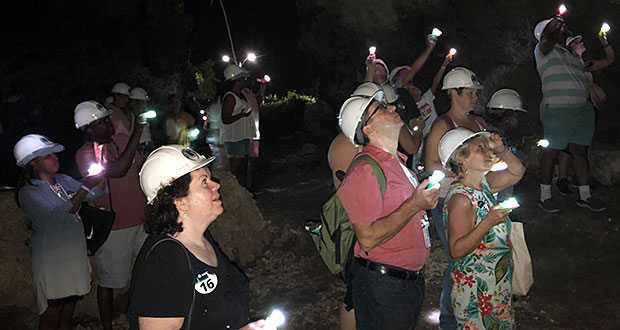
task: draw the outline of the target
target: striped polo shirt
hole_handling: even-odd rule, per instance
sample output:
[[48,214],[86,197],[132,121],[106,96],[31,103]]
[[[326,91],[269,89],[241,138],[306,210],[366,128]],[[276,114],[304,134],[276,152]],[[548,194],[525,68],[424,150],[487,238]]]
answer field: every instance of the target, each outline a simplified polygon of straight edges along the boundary
[[587,89],[588,85],[588,81],[584,73],[584,63],[581,57],[578,53],[555,44],[553,48],[547,55],[543,55],[540,49],[540,43],[538,43],[535,48],[534,52],[537,68],[542,84],[543,99],[540,106],[548,105],[549,108],[574,108],[582,106],[587,103],[588,95]]

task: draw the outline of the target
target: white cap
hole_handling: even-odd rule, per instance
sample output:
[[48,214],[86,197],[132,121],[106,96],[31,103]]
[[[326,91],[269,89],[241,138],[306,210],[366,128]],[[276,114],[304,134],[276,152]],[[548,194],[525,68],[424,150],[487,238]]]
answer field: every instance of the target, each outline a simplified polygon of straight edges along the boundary
[[45,156],[52,153],[56,153],[64,151],[64,146],[53,142],[43,135],[35,134],[30,134],[21,138],[14,146],[14,156],[18,166],[25,166],[33,159],[41,156]]
[[389,76],[390,72],[388,67],[386,63],[382,60],[378,58],[377,57],[374,61],[374,62],[379,64],[383,66],[384,67],[386,72],[386,76]]
[[535,27],[534,32],[535,37],[539,42],[541,39],[541,37],[544,30],[547,25],[551,20],[552,19],[547,19],[539,22]]
[[239,78],[245,77],[247,78],[251,76],[250,72],[242,68],[235,64],[230,64],[225,68],[224,72],[224,76],[226,81],[228,81],[235,80]]
[[474,72],[464,67],[455,67],[446,74],[443,80],[442,90],[445,90],[457,88],[465,88],[482,89],[484,88],[480,83],[477,77]]
[[215,157],[206,158],[193,150],[180,145],[165,145],[154,150],[145,161],[139,174],[141,188],[147,198],[149,204],[153,202],[159,190],[164,187],[169,185],[175,180],[188,173],[207,165],[215,159]]
[[490,112],[496,112],[501,113],[505,110],[509,110],[527,112],[523,107],[521,98],[519,94],[515,90],[504,88],[496,91],[491,97],[487,105]]
[[441,162],[444,169],[448,169],[446,166],[455,151],[462,145],[469,140],[475,137],[480,135],[489,136],[490,134],[489,132],[483,131],[475,133],[468,129],[463,127],[459,127],[451,130],[445,133],[441,139],[438,146],[438,151]]
[[76,128],[80,128],[90,124],[91,123],[96,120],[109,116],[112,112],[96,101],[91,100],[83,102],[77,105],[74,112],[74,120]]
[[145,101],[149,101],[150,99],[146,91],[142,88],[138,87],[135,87],[131,89],[129,96],[130,99],[141,100]]
[[116,94],[130,95],[130,88],[128,84],[124,82],[119,82],[115,84],[114,84],[112,89],[111,92],[115,94]]

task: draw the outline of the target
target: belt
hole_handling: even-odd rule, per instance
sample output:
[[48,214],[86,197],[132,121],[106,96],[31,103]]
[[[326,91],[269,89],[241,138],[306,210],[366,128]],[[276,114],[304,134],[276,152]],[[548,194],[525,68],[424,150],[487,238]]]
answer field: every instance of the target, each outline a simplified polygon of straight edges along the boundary
[[374,262],[367,259],[356,257],[357,263],[363,267],[374,272],[376,272],[382,275],[389,276],[405,280],[415,280],[419,277],[423,275],[423,270],[415,271],[394,268],[394,267]]

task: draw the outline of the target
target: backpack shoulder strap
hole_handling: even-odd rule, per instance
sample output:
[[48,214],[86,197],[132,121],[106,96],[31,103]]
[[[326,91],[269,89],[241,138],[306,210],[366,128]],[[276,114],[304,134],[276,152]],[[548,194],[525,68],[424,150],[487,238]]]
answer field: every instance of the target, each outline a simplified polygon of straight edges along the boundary
[[384,197],[387,188],[387,184],[386,180],[385,175],[379,164],[371,157],[367,155],[360,155],[353,160],[347,171],[347,175],[356,163],[362,161],[368,163],[371,167],[376,177],[380,188],[381,196]]
[[[147,259],[152,251],[161,243],[168,241],[172,241],[176,243],[180,246],[184,253],[187,259],[188,265],[192,278],[194,277],[194,271],[191,262],[189,254],[186,247],[179,241],[171,237],[167,237],[156,242],[147,252],[144,259]],[[184,325],[186,325],[181,329],[191,330],[192,312],[194,308],[195,300],[195,291],[197,290],[192,290],[192,300],[190,306]]]

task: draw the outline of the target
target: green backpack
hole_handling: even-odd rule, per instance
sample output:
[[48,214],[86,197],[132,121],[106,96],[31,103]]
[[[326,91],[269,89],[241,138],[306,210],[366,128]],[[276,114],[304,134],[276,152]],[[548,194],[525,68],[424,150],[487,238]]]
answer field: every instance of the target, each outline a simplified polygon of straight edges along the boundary
[[[315,232],[311,232],[311,237],[321,257],[329,269],[331,273],[336,274],[343,272],[353,246],[355,238],[355,234],[350,226],[349,217],[336,191],[322,206],[321,215],[321,226],[319,231]],[[363,155],[353,160],[347,171],[348,174],[355,164],[361,161],[368,163],[372,168],[379,184],[382,198],[385,194],[386,188],[386,178],[379,164],[369,156]]]

